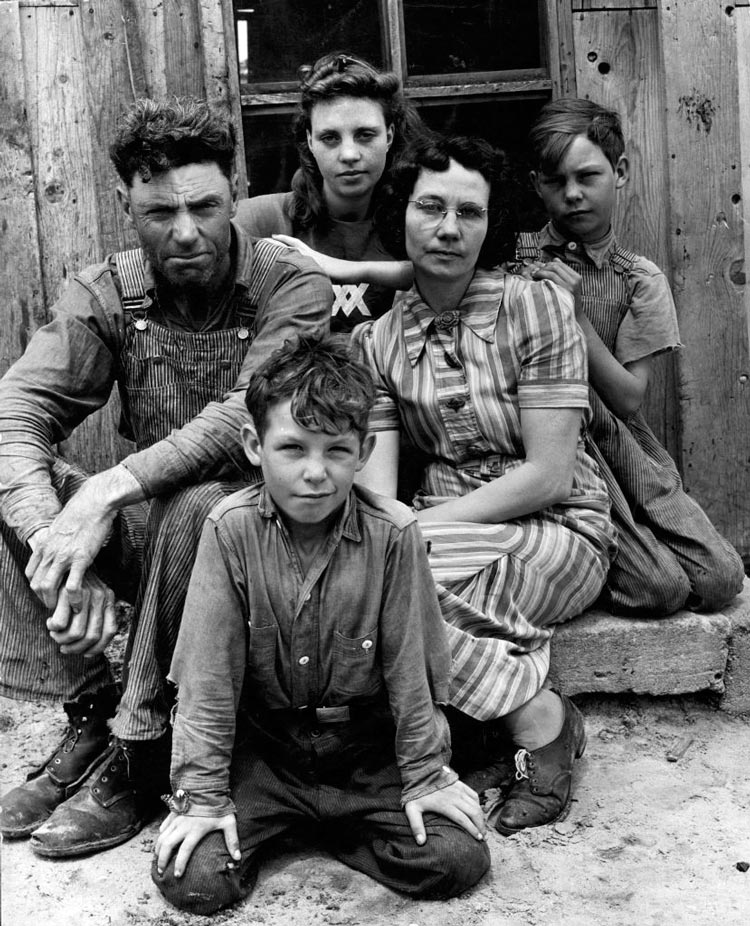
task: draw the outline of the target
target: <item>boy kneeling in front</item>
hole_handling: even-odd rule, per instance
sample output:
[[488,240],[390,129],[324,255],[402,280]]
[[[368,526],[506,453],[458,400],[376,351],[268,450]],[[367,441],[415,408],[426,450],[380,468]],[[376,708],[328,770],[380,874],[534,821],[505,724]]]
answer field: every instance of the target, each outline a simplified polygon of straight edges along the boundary
[[248,895],[255,882],[259,851],[276,838],[313,823],[325,847],[346,864],[412,896],[454,896],[477,882],[490,866],[478,796],[449,767],[450,741],[447,723],[437,703],[447,702],[450,657],[443,622],[417,521],[405,506],[352,485],[374,446],[366,427],[375,392],[368,371],[350,359],[346,343],[330,337],[287,342],[253,376],[245,398],[253,423],[243,426],[244,450],[251,463],[261,468],[265,482],[233,494],[214,509],[204,527],[170,673],[179,691],[173,738],[171,810],[157,840],[152,876],[167,900],[199,915],[214,912]]

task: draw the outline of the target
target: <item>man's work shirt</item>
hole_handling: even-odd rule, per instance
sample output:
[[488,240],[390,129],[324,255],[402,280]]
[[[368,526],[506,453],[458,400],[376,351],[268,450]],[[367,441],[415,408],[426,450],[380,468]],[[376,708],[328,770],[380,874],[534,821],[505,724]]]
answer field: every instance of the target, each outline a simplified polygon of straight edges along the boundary
[[294,721],[295,713],[317,708],[336,709],[351,705],[367,712],[384,707],[392,716],[389,740],[364,744],[381,757],[394,753],[403,781],[403,802],[451,784],[458,776],[443,767],[450,761],[448,725],[435,703],[447,700],[450,663],[448,641],[420,530],[413,513],[399,503],[355,486],[336,523],[305,575],[286,528],[263,484],[235,492],[213,510],[204,526],[170,674],[179,691],[173,738],[172,788],[188,790],[195,815],[220,815],[232,811],[229,781],[237,708],[267,719],[266,726],[292,762],[313,767],[345,761],[347,747],[357,742],[357,723],[321,723],[318,730]]
[[[124,310],[114,255],[78,274],[51,311],[52,320],[34,334],[25,353],[0,381],[0,515],[24,541],[36,530],[52,522],[61,507],[49,480],[55,445],[69,436],[76,426],[106,403],[116,381],[126,407],[129,369],[128,336],[143,318],[198,344],[203,334],[236,325],[235,316],[251,308],[244,359],[234,386],[229,391],[217,389],[197,415],[161,439],[124,459],[123,464],[143,487],[146,498],[202,481],[227,465],[239,472],[247,469],[238,429],[248,420],[243,397],[251,372],[286,338],[328,330],[332,296],[329,282],[312,261],[281,247],[263,283],[256,305],[246,306],[256,243],[240,229],[233,226],[232,240],[234,287],[226,304],[201,324],[201,331],[190,331],[190,322],[172,308],[168,286],[156,282],[147,262],[144,275],[145,298],[135,318]],[[161,401],[157,389],[153,401]]]

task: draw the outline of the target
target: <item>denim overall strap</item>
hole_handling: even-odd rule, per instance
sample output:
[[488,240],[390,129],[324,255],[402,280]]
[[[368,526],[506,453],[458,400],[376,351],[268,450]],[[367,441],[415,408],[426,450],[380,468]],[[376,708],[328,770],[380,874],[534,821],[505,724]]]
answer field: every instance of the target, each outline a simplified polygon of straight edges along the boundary
[[139,451],[162,439],[198,415],[209,402],[220,401],[235,385],[249,346],[254,338],[258,302],[269,273],[278,255],[286,249],[275,242],[260,240],[254,248],[249,290],[238,300],[235,327],[205,332],[188,332],[170,328],[149,319],[144,308],[143,258],[141,250],[122,252],[115,255],[126,318],[125,342],[121,356],[122,380],[123,430],[134,440]]

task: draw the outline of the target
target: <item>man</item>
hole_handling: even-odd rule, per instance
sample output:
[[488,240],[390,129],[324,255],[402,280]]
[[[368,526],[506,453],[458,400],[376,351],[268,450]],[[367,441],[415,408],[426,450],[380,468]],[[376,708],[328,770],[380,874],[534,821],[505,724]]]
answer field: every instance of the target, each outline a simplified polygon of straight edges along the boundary
[[[120,179],[117,194],[126,217],[138,236],[142,249],[115,254],[77,275],[52,311],[52,321],[35,333],[24,355],[0,382],[0,692],[11,697],[67,697],[68,729],[62,743],[26,783],[3,797],[2,832],[12,838],[32,834],[32,849],[42,856],[61,857],[92,852],[128,840],[154,815],[158,794],[167,789],[170,697],[164,682],[178,630],[186,589],[203,520],[211,507],[250,477],[238,434],[247,414],[242,399],[250,374],[272,349],[294,334],[328,330],[332,297],[330,283],[311,261],[274,243],[250,238],[233,225],[237,193],[234,128],[218,113],[197,100],[161,103],[140,99],[123,115],[110,153]],[[54,456],[54,445],[107,400],[117,381],[123,409],[123,428],[138,448],[120,464],[88,478]],[[134,570],[140,575],[125,663],[123,698],[107,730],[118,699],[103,652],[116,630],[114,599],[133,585]]]

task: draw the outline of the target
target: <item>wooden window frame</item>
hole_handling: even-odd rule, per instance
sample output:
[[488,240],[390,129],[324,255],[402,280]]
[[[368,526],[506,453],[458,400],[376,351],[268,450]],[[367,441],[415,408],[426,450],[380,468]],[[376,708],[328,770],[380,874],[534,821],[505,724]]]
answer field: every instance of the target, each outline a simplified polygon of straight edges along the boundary
[[[560,53],[560,38],[558,31],[559,0],[538,0],[540,25],[540,50],[543,67],[533,69],[429,75],[414,77],[407,77],[403,0],[378,0],[383,24],[383,53],[384,67],[400,75],[405,97],[420,105],[443,105],[448,103],[530,99],[559,95]],[[240,84],[240,101],[243,115],[257,116],[295,112],[299,98],[299,86],[296,80],[258,84]]]

